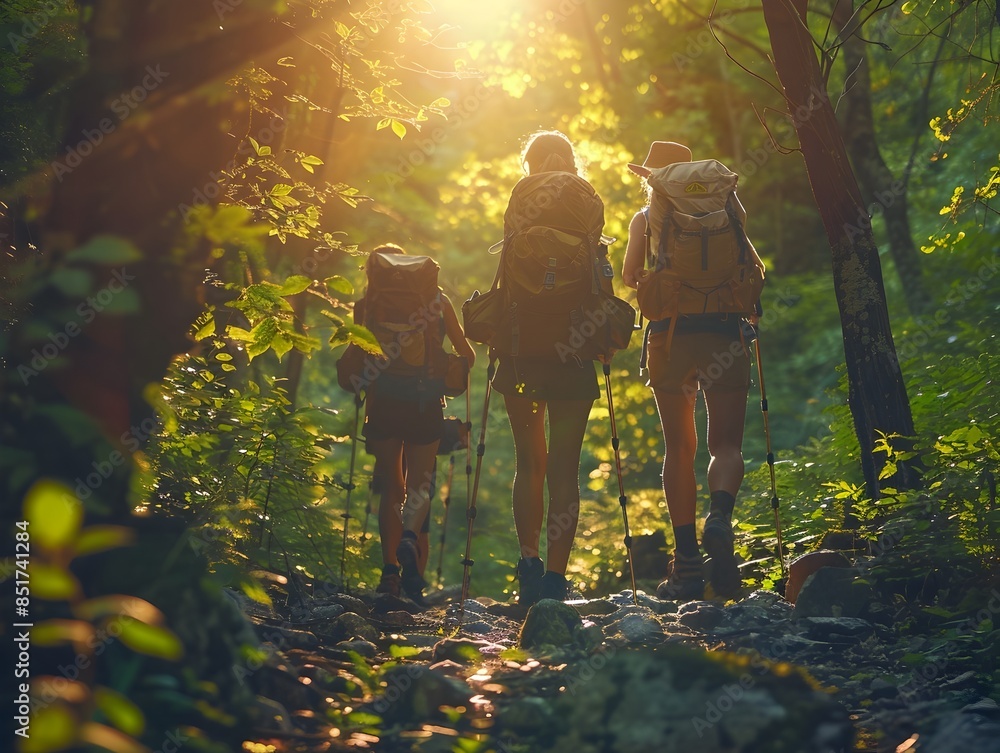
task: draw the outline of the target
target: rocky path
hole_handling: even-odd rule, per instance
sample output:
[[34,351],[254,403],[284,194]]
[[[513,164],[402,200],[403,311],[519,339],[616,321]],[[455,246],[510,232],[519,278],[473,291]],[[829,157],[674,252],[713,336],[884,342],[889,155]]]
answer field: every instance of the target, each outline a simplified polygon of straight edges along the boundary
[[967,633],[941,645],[900,628],[895,611],[875,602],[856,573],[823,569],[806,584],[794,607],[776,594],[759,590],[736,602],[664,602],[640,592],[635,604],[629,591],[601,599],[539,603],[529,613],[486,599],[467,600],[460,624],[456,604],[446,603],[421,612],[412,603],[384,595],[327,593],[299,606],[265,613],[248,608],[260,649],[244,670],[258,697],[259,725],[248,738],[256,751],[358,750],[446,752],[665,753],[816,753],[918,751],[933,753],[1000,751],[996,636],[985,614],[966,625]]

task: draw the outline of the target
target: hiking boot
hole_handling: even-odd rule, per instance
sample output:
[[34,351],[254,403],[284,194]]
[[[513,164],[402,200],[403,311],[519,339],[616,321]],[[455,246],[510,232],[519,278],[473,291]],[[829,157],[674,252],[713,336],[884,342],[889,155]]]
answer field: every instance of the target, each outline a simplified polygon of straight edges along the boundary
[[534,605],[541,597],[541,590],[544,571],[544,566],[541,559],[537,557],[529,558],[522,557],[517,564],[516,576],[519,583],[518,605],[527,606]]
[[562,574],[551,571],[546,571],[541,579],[540,599],[553,599],[559,601],[565,601],[568,593],[568,583],[566,577]]
[[695,557],[687,557],[675,551],[668,578],[659,584],[656,590],[656,597],[662,600],[677,601],[683,602],[703,599],[704,594],[703,559],[700,553]]
[[721,515],[710,514],[706,521],[702,536],[702,545],[710,559],[709,568],[709,580],[716,596],[731,596],[738,592],[741,586],[741,580],[734,553],[734,535],[731,522]]
[[400,579],[403,593],[418,605],[423,606],[423,589],[428,585],[420,573],[418,563],[419,553],[416,539],[404,536],[397,547],[396,554],[401,570]]
[[385,593],[399,598],[401,591],[401,579],[397,568],[389,569],[384,568],[378,585],[376,589],[376,593]]

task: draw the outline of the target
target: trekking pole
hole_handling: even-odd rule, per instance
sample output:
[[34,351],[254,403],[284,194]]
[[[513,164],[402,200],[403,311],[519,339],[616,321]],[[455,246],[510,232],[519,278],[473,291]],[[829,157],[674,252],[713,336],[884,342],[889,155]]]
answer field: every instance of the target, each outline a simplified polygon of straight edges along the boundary
[[609,362],[604,362],[603,367],[604,378],[612,432],[612,446],[614,451],[619,492],[619,502],[622,512],[625,532],[624,539],[628,557],[634,604],[638,606],[633,558],[632,553],[632,540],[627,511],[627,497],[625,493],[622,472],[620,449],[620,441],[617,433],[616,420],[613,402],[610,377],[611,369]]
[[761,361],[760,340],[759,329],[754,342],[756,364],[761,395],[761,407],[765,437],[767,462],[769,467],[771,491],[771,504],[774,514],[779,562],[783,578],[786,574],[783,554],[782,533],[779,512],[779,500],[776,489],[775,466],[774,455],[772,451],[768,413],[768,403],[763,370]]
[[495,369],[495,357],[491,352],[489,365],[487,371],[487,379],[479,442],[477,446],[477,460],[472,488],[467,501],[467,537],[465,555],[462,564],[464,568],[459,615],[459,625],[464,620],[464,607],[468,594],[471,574],[470,570],[474,562],[471,558],[471,548],[474,522],[477,515],[476,500],[478,492],[484,453],[489,406]]
[[349,476],[346,489],[347,493],[345,505],[345,510],[341,515],[344,521],[343,532],[342,552],[340,566],[340,573],[342,585],[348,590],[346,575],[346,555],[349,525],[352,493],[355,487],[354,480],[357,452],[357,440],[362,401],[361,396],[356,393],[354,403],[355,411],[351,443],[351,454]]
[[441,529],[440,541],[439,558],[436,572],[437,584],[440,588],[443,584],[442,569],[446,538],[448,513],[450,508],[452,484],[453,480],[455,461],[454,454],[450,454],[450,458],[447,482],[447,489],[443,497],[444,511]]

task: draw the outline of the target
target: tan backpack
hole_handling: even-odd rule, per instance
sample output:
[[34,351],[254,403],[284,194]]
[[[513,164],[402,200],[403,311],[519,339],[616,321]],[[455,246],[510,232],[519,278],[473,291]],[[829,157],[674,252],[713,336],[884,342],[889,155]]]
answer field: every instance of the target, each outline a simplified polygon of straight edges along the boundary
[[671,319],[671,336],[679,315],[728,314],[753,315],[764,283],[764,266],[744,230],[745,212],[736,195],[737,175],[714,159],[677,163],[651,170],[647,180],[652,190],[651,204],[647,211],[647,272],[638,280],[637,299],[642,315],[652,321]]

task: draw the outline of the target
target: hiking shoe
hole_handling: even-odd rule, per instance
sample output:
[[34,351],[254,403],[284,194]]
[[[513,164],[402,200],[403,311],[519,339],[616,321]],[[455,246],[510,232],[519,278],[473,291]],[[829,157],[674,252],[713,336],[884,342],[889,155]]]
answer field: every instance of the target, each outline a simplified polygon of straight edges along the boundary
[[730,596],[738,592],[741,586],[741,580],[734,553],[734,535],[731,522],[721,515],[710,514],[706,521],[702,536],[702,545],[710,559],[709,568],[709,580],[713,590],[717,596]]
[[537,557],[529,558],[522,557],[517,564],[516,576],[519,583],[518,605],[531,606],[541,598],[541,592],[544,567],[541,559]]
[[690,601],[703,599],[704,594],[703,559],[700,553],[697,557],[687,557],[675,551],[668,578],[659,584],[656,590],[657,598],[670,601]]
[[376,589],[376,593],[385,593],[399,598],[401,591],[401,579],[398,571],[389,571],[383,570],[379,583]]
[[553,599],[559,601],[565,601],[568,593],[568,581],[564,575],[553,571],[546,571],[541,579],[540,599]]
[[427,585],[419,570],[418,561],[419,554],[417,541],[413,538],[404,536],[397,547],[396,555],[401,571],[400,577],[402,589],[405,595],[417,604],[423,607],[423,590]]

